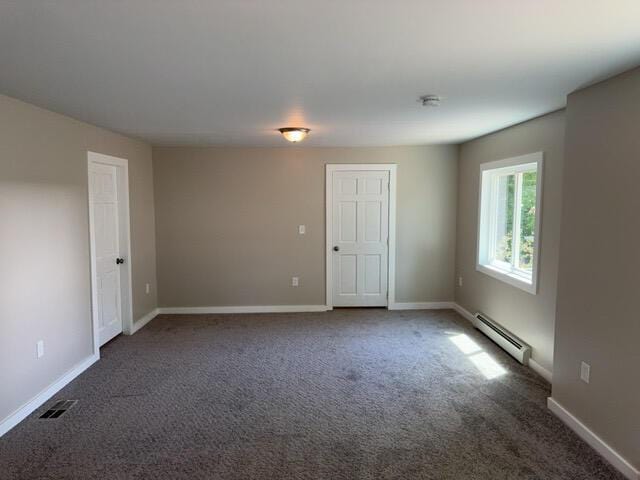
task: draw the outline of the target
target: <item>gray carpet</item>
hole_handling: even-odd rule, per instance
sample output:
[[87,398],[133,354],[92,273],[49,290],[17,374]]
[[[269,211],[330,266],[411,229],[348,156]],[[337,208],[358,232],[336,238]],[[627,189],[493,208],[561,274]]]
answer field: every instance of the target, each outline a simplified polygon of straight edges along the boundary
[[[519,365],[450,310],[393,312],[369,309],[302,314],[208,315],[191,316],[161,315],[133,337],[119,337],[102,349],[102,359],[0,440],[0,478],[5,479],[386,479],[623,479],[545,408],[550,386],[530,370]],[[79,399],[78,404],[56,421],[37,418],[57,399]],[[482,373],[489,354],[507,373],[493,378],[494,371]],[[471,359],[485,357],[478,367]]]

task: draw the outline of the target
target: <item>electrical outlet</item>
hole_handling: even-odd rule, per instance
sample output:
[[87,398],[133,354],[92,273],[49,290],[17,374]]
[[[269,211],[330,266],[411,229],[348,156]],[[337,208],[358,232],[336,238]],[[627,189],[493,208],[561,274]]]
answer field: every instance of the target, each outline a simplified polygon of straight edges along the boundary
[[306,226],[304,225],[299,225],[298,230],[299,234],[302,235],[306,234]]
[[145,290],[146,294],[149,294],[150,292],[150,285],[148,282],[145,286]]
[[581,380],[585,382],[585,383],[589,383],[590,379],[590,365],[582,361],[581,366],[581,371],[580,376]]
[[37,358],[42,358],[40,357],[44,356],[44,342],[43,340],[39,340],[36,345],[37,349],[36,347]]
[[458,286],[461,287],[463,286],[463,278],[462,276],[458,276]]
[[291,284],[294,288],[295,287],[299,286],[299,277],[292,277],[292,280]]

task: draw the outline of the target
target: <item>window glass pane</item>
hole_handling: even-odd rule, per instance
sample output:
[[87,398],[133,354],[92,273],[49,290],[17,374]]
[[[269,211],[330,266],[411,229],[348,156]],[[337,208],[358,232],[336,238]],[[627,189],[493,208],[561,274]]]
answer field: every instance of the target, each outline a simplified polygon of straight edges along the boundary
[[533,264],[533,251],[534,247],[536,195],[537,171],[523,173],[522,184],[522,191],[520,219],[521,220],[520,231],[519,262],[518,267],[524,270],[531,271]]
[[514,207],[515,181],[515,175],[503,175],[497,178],[497,189],[495,245],[494,258],[499,261],[508,263],[512,263],[512,250]]

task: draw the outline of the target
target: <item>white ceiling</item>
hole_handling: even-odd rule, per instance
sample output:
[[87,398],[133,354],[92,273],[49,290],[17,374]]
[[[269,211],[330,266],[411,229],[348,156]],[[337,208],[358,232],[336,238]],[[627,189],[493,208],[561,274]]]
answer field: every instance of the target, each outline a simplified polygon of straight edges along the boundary
[[[402,145],[464,141],[562,107],[569,92],[640,64],[640,0],[129,0],[0,0],[0,92],[100,126],[164,145],[281,145],[285,142],[274,129],[284,126],[304,126],[313,129],[306,146]],[[432,93],[446,97],[438,109],[421,107],[416,98]]]

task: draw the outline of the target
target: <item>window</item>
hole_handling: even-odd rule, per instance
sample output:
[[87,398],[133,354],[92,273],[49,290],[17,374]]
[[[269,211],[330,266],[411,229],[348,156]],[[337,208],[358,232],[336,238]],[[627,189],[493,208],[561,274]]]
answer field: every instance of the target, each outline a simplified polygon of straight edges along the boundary
[[535,153],[515,158],[482,164],[480,168],[480,198],[477,270],[534,294],[536,290],[541,189],[542,177],[542,153]]

